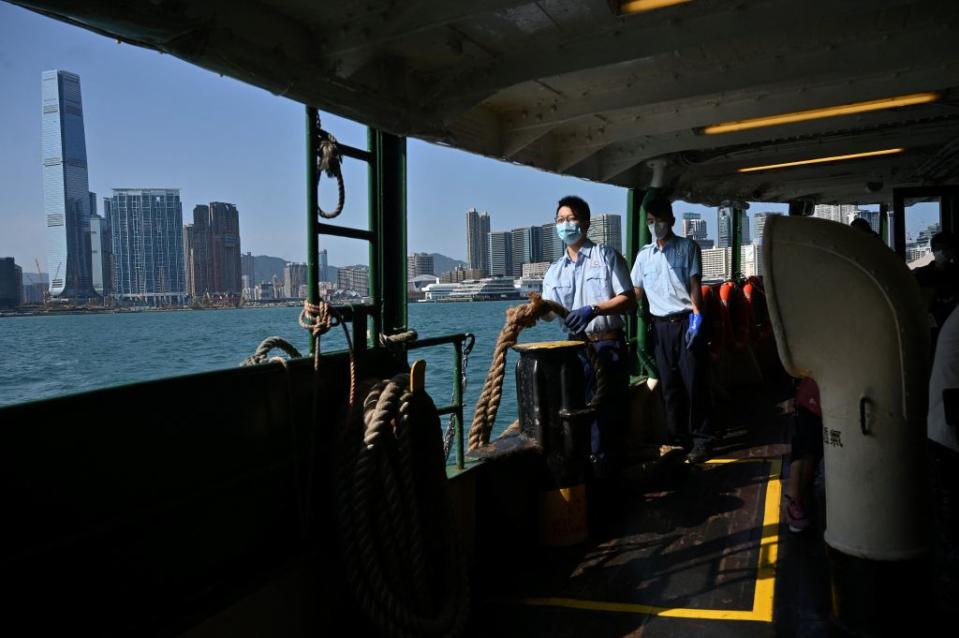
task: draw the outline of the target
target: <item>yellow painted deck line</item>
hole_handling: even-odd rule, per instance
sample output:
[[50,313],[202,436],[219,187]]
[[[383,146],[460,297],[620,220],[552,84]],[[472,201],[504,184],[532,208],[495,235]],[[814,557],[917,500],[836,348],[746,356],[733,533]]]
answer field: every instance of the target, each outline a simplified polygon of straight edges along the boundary
[[773,622],[774,598],[779,536],[782,459],[749,457],[740,459],[711,459],[706,463],[723,464],[739,462],[770,462],[761,526],[763,530],[758,554],[756,582],[752,610],[695,609],[691,608],[670,608],[628,603],[616,603],[581,599],[544,597],[522,599],[518,602],[523,605],[556,607],[581,610],[629,613],[677,618],[732,621]]

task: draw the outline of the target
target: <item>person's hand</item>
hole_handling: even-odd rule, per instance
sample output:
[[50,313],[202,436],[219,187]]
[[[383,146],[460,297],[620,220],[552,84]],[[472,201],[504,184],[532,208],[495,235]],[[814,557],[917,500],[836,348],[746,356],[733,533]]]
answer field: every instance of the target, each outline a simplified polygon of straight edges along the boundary
[[692,313],[689,319],[687,332],[685,338],[686,348],[691,349],[694,342],[699,333],[702,323],[702,315],[697,313]]
[[595,312],[592,306],[584,306],[570,312],[567,316],[565,320],[566,325],[572,334],[577,334],[584,331],[588,324],[595,317]]

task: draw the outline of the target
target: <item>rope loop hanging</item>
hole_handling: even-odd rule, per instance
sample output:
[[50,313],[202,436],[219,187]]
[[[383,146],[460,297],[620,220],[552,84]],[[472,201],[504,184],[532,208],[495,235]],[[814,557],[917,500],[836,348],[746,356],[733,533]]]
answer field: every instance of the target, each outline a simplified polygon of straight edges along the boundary
[[317,165],[317,182],[315,187],[318,191],[319,186],[320,174],[325,173],[327,177],[337,181],[338,197],[336,208],[332,211],[325,211],[319,203],[319,197],[317,192],[317,212],[321,218],[332,219],[340,215],[343,210],[345,202],[345,186],[341,168],[342,154],[339,150],[336,138],[330,133],[322,129],[319,114],[317,114],[317,132],[318,137],[317,144],[318,154],[316,159]]

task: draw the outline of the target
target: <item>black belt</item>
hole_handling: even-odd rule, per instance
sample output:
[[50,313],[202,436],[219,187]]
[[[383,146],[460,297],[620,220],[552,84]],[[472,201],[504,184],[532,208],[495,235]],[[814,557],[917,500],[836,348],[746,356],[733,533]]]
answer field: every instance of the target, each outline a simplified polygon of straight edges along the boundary
[[678,322],[687,319],[691,313],[691,311],[686,311],[684,312],[676,313],[668,315],[662,317],[653,315],[651,317],[654,322]]

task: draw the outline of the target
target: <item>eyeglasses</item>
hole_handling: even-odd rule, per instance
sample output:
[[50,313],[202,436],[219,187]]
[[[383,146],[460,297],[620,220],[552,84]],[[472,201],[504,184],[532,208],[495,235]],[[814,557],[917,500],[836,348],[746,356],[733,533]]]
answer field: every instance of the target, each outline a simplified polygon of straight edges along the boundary
[[558,223],[575,222],[579,222],[579,221],[575,216],[561,217],[557,216],[555,220],[557,224]]

